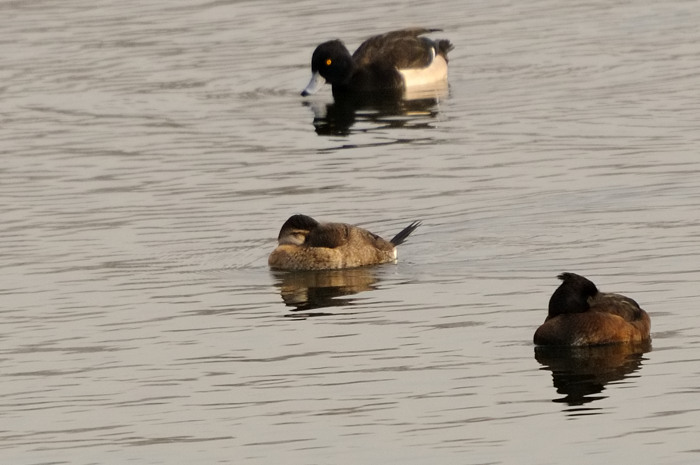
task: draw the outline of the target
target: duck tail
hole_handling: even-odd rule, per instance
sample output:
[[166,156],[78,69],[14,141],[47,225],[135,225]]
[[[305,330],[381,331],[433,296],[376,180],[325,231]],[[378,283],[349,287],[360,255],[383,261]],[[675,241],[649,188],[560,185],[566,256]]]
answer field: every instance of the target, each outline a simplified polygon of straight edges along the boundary
[[454,49],[454,45],[450,41],[446,39],[441,39],[436,41],[435,40],[435,45],[436,53],[444,58],[447,63],[449,61],[447,55],[450,51]]
[[397,246],[405,242],[408,237],[415,229],[419,227],[423,223],[420,221],[415,221],[401,231],[389,241],[395,246]]

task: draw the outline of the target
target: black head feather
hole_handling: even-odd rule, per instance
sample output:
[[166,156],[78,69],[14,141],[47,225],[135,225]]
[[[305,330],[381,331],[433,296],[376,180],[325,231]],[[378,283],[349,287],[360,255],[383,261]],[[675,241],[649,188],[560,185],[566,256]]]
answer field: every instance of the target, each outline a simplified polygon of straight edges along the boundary
[[311,217],[301,214],[297,214],[292,216],[285,222],[281,228],[280,233],[278,239],[283,236],[285,231],[296,229],[295,230],[309,231],[316,227],[319,223]]
[[329,84],[339,84],[347,81],[350,77],[355,66],[354,62],[349,52],[343,42],[337,39],[322,43],[314,51],[312,57],[311,66],[312,72],[318,72]]
[[598,294],[598,290],[594,283],[582,276],[573,273],[565,272],[557,277],[563,281],[550,298],[548,312],[548,318],[561,314],[568,313],[581,313],[589,310],[590,306],[587,299]]

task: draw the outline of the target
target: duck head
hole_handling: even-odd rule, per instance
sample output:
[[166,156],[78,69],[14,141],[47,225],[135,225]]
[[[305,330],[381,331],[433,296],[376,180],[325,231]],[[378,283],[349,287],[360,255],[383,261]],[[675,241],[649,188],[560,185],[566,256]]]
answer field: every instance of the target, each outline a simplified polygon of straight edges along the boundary
[[302,92],[301,96],[307,96],[317,92],[324,83],[335,84],[341,84],[347,82],[352,74],[355,66],[352,57],[342,41],[338,40],[333,40],[321,44],[316,48],[312,56],[311,66],[312,70],[312,77],[309,83]]

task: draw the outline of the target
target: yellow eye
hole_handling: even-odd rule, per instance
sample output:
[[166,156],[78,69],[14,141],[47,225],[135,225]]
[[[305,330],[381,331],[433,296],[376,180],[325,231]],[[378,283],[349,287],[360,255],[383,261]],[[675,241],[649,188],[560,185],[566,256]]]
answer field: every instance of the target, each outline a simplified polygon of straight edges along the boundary
[[332,60],[329,58],[328,58],[325,63],[328,67],[329,66],[332,64]]

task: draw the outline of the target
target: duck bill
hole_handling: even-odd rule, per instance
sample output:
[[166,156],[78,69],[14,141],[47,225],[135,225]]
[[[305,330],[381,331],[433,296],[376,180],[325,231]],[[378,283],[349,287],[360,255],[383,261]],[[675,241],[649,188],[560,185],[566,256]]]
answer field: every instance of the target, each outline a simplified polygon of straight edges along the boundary
[[326,82],[324,78],[320,75],[318,71],[313,73],[313,74],[309,83],[304,89],[300,95],[305,96],[311,95],[317,92],[320,88]]

